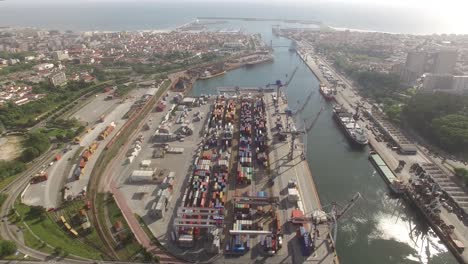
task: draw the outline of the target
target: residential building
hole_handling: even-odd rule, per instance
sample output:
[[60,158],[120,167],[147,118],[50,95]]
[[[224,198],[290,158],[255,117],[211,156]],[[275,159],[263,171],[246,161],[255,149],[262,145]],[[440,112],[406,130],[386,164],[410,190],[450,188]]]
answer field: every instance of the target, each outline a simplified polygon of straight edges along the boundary
[[50,63],[43,63],[41,64],[40,64],[33,66],[33,70],[34,69],[37,71],[42,71],[52,69],[54,66],[54,64]]
[[442,75],[430,74],[426,74],[423,78],[423,91],[428,92],[433,92],[437,90],[450,90],[452,89],[453,77],[452,75]]
[[59,72],[54,74],[49,77],[49,80],[52,85],[56,87],[59,86],[64,85],[67,81],[66,76],[64,72]]
[[452,50],[446,50],[444,51],[440,51],[434,54],[434,62],[432,70],[432,73],[437,74],[452,74],[455,68],[455,67],[457,60],[457,52]]
[[464,93],[462,94],[468,93],[468,76],[453,76],[452,88],[455,92],[460,93]]
[[56,61],[68,60],[69,58],[69,56],[67,52],[62,51],[58,50],[60,51],[54,51],[52,54],[52,58]]
[[426,63],[427,58],[427,54],[426,52],[412,51],[407,53],[407,55],[405,67],[410,71],[415,73],[419,73],[420,75],[425,72],[424,71]]

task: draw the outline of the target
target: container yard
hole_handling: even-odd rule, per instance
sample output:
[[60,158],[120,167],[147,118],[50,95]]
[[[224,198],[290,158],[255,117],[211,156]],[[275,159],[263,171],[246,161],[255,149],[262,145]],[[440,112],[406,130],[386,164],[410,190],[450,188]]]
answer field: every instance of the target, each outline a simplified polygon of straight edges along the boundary
[[[219,95],[214,98],[198,141],[193,142],[193,156],[186,179],[178,192],[172,189],[174,205],[168,205],[165,199],[156,198],[151,205],[151,212],[146,216],[149,222],[156,222],[149,225],[156,237],[165,237],[159,241],[172,253],[190,259],[195,257],[214,262],[212,258],[221,258],[224,263],[250,262],[266,258],[273,262],[287,259],[291,262],[324,259],[324,263],[332,263],[337,260],[334,253],[334,243],[329,233],[329,219],[326,213],[318,209],[320,205],[313,181],[305,161],[301,157],[299,149],[291,161],[282,161],[290,149],[288,139],[277,141],[271,131],[275,131],[276,127],[271,120],[282,123],[287,122],[280,113],[286,109],[286,103],[273,103],[273,93],[260,93],[256,91],[247,90],[234,95]],[[152,158],[164,163],[178,152],[171,151],[173,143],[162,143],[174,141],[174,135],[170,137],[161,137],[161,133],[174,134],[174,125],[180,117],[181,107],[174,104],[184,101],[176,94],[170,112],[174,112],[171,121],[159,125],[153,139],[157,138]],[[169,230],[164,234],[164,227]],[[276,164],[286,162],[283,166]],[[172,215],[167,212],[172,209]]]

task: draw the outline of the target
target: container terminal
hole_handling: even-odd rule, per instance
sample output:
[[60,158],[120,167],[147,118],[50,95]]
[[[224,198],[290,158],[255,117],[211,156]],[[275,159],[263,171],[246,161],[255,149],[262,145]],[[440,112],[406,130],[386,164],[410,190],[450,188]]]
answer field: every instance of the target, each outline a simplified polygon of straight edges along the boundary
[[[217,95],[192,98],[170,92],[163,98],[169,107],[161,107],[158,103],[156,115],[164,117],[161,125],[152,124],[148,130],[157,129],[151,139],[145,138],[150,132],[144,132],[135,140],[142,150],[136,158],[124,163],[127,168],[120,170],[120,181],[119,192],[123,192],[124,200],[117,203],[128,203],[143,219],[159,242],[173,255],[188,262],[195,259],[211,263],[252,263],[265,258],[272,263],[284,261],[291,263],[339,263],[335,249],[337,220],[360,198],[359,193],[343,206],[335,203],[324,212],[302,146],[298,140],[307,132],[295,128],[293,115],[288,112],[287,99],[279,88],[220,87]],[[141,192],[142,186],[134,186],[143,182],[154,184],[144,192],[154,194],[135,200],[135,193]],[[181,135],[182,128],[191,124],[192,133]],[[181,155],[192,156],[188,165],[181,161]],[[152,153],[144,149],[152,141],[153,157],[147,158]],[[185,169],[186,177],[181,179],[180,175]],[[194,118],[189,118],[192,111]]]

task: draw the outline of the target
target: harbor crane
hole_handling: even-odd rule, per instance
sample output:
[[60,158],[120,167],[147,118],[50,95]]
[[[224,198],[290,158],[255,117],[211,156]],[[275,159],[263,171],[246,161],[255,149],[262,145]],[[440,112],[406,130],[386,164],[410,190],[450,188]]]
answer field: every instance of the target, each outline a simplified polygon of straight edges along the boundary
[[[295,68],[289,76],[289,78],[284,84],[281,80],[277,80],[273,83],[269,83],[265,86],[267,87],[271,87],[269,86],[272,85],[276,86],[276,96],[277,98],[275,104],[277,105],[279,101],[280,95],[280,89],[288,86],[294,77],[298,69],[297,65]],[[286,74],[286,78],[288,78],[288,74]]]
[[279,131],[278,135],[280,140],[282,140],[286,139],[287,135],[291,135],[291,142],[289,154],[288,153],[289,160],[292,160],[294,157],[295,142],[297,137],[301,136],[302,134],[303,138],[304,147],[302,155],[302,159],[306,159],[306,141],[308,132],[313,128],[322,112],[324,108],[322,107],[313,120],[308,126],[305,121],[304,119],[303,124],[304,122],[303,129],[298,130],[294,125],[289,125],[289,123],[286,131]]
[[323,206],[327,207],[331,206],[331,210],[327,213],[321,210],[313,210],[315,211],[305,213],[303,216],[292,218],[289,220],[293,223],[298,224],[305,224],[310,223],[319,224],[325,221],[331,224],[333,231],[333,242],[335,243],[337,240],[338,222],[356,203],[363,196],[358,192],[353,195],[353,196],[345,205],[341,205],[336,202],[334,202],[330,205]]

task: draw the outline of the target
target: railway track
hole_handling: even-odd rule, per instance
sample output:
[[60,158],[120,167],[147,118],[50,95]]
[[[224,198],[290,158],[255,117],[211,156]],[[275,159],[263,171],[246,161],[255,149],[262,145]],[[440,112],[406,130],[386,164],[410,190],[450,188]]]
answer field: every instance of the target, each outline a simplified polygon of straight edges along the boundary
[[[94,226],[98,235],[103,243],[104,247],[109,251],[107,251],[111,258],[115,260],[119,260],[119,257],[114,248],[114,243],[109,237],[109,235],[102,225],[99,220],[98,215],[97,199],[99,180],[102,178],[97,176],[102,174],[102,170],[97,172],[93,173],[94,177],[91,177],[89,184],[89,194],[91,205],[91,215],[90,219]],[[102,163],[104,159],[102,153],[98,160]],[[104,172],[107,167],[108,166],[101,164],[106,167],[104,167]],[[96,167],[93,169],[93,172]]]

